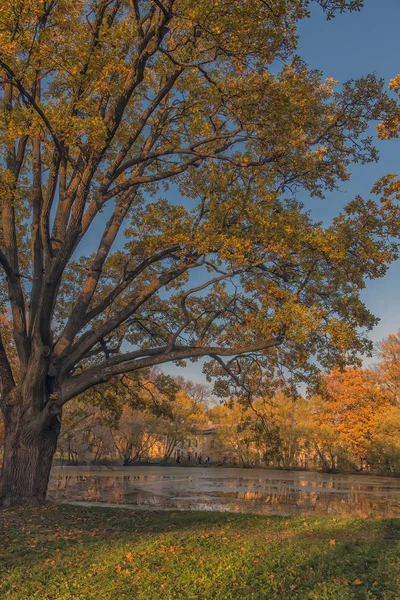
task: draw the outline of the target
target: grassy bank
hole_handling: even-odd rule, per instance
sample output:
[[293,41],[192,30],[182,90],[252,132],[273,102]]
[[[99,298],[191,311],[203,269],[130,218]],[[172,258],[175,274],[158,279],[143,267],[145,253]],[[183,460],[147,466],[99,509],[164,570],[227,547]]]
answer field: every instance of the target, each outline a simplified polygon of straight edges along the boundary
[[43,600],[115,600],[124,599],[141,600],[240,599],[267,600],[274,599],[370,599],[398,600],[400,596],[400,519],[380,520],[340,518],[285,518],[219,513],[194,513],[136,512],[119,509],[86,508],[67,506],[49,506],[35,509],[11,509],[0,511],[0,597],[9,600],[39,598]]

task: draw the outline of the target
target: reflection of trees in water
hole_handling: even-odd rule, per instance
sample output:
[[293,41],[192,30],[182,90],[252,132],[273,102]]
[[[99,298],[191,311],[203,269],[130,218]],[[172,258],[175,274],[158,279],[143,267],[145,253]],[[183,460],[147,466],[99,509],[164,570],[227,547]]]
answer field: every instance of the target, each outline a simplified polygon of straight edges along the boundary
[[90,501],[95,501],[120,502],[124,496],[124,490],[127,486],[123,478],[114,476],[100,477],[79,475],[75,476],[67,475],[57,480],[56,485],[56,498],[63,498]]
[[52,496],[56,499],[61,499],[117,503],[148,504],[163,504],[163,498],[143,490],[135,490],[134,486],[139,480],[143,481],[148,479],[148,477],[128,476],[108,476],[67,475],[57,477],[55,484],[50,486]]
[[[65,474],[55,476],[51,483],[51,495],[56,499],[78,500],[99,502],[122,503],[187,509],[230,510],[236,512],[253,512],[263,514],[273,513],[294,514],[300,513],[335,514],[357,516],[395,516],[400,514],[400,496],[390,496],[390,486],[378,497],[379,489],[385,487],[362,482],[353,482],[345,479],[336,481],[331,480],[317,481],[286,478],[282,481],[276,480],[233,478],[222,481],[209,479],[192,482],[193,490],[189,486],[180,494],[172,479],[168,484],[168,488],[164,487],[162,477],[129,475],[124,476],[83,474],[75,475]],[[159,493],[136,487],[145,481],[154,482],[159,488]]]
[[310,512],[318,514],[339,514],[343,516],[387,516],[400,514],[400,501],[397,497],[392,499],[387,497],[376,498],[358,493],[352,493],[347,496],[342,494],[335,493],[305,492],[282,488],[270,493],[256,491],[232,492],[224,494],[223,502],[229,505],[230,509],[236,512],[246,510],[265,514],[269,512],[284,513],[305,513]]

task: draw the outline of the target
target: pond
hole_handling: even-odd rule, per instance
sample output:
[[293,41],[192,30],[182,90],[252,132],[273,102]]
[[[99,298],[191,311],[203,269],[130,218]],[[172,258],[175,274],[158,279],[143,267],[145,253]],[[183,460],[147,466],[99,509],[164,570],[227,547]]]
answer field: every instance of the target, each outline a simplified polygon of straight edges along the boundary
[[323,514],[372,517],[400,517],[400,479],[365,475],[326,474],[311,472],[291,472],[279,470],[201,467],[186,467],[139,466],[119,468],[95,467],[53,467],[49,488],[49,498],[58,501],[72,501],[126,505],[147,508],[183,510],[211,510],[285,515],[302,514]]

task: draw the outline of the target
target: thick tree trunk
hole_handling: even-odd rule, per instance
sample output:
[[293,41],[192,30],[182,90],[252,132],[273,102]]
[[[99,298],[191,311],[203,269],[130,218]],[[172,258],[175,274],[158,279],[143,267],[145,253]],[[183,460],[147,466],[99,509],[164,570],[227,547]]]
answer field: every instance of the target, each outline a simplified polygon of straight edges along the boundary
[[47,407],[38,415],[30,416],[29,410],[23,411],[20,407],[10,410],[5,417],[5,439],[3,461],[0,485],[0,504],[4,506],[29,503],[43,503],[46,496],[53,456],[55,452],[61,424],[61,411],[52,407]]

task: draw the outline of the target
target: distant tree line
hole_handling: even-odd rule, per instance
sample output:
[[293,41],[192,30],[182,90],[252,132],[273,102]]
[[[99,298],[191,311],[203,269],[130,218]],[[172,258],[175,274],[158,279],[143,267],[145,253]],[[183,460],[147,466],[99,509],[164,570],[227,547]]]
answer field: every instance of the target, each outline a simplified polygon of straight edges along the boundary
[[200,454],[205,433],[211,436],[213,464],[314,469],[326,471],[368,471],[386,474],[400,474],[400,332],[388,336],[377,348],[377,363],[372,368],[348,368],[342,371],[333,371],[322,378],[319,393],[306,398],[290,396],[278,390],[270,397],[258,397],[251,403],[245,398],[230,399],[221,403],[210,403],[210,393],[206,386],[186,380],[181,377],[174,378],[155,372],[148,372],[146,378],[126,374],[111,385],[102,386],[80,396],[77,402],[66,410],[56,456],[66,464],[115,462],[119,464],[130,465],[144,462],[175,463],[177,454],[182,457],[182,464],[195,464],[197,457],[189,452],[195,438]]

